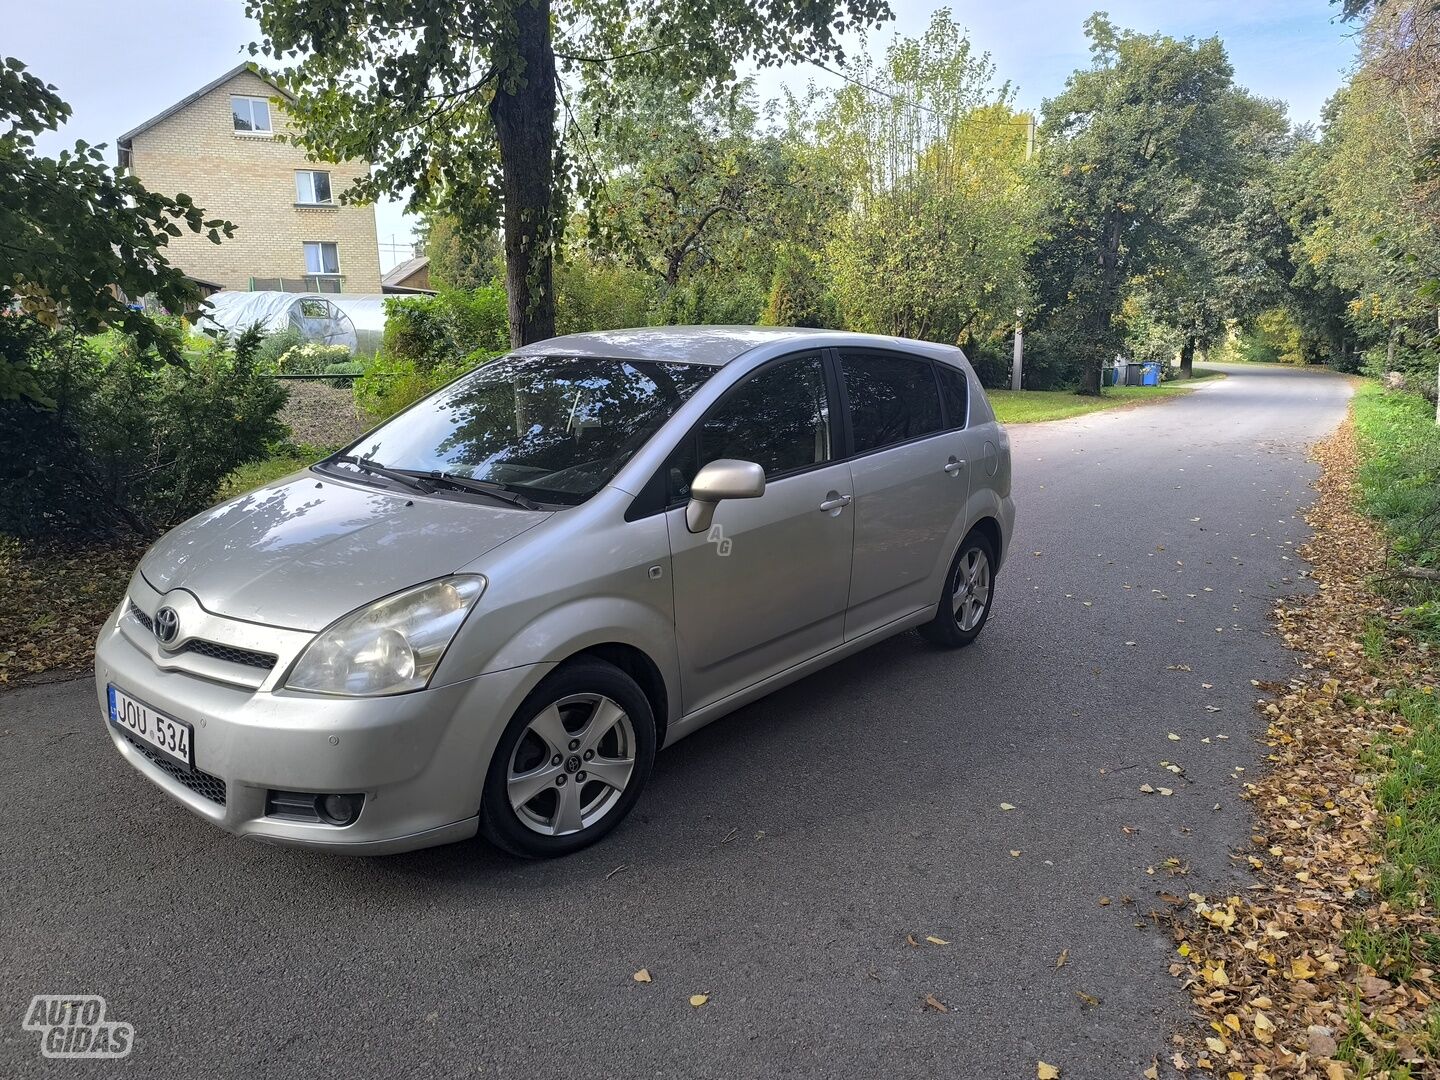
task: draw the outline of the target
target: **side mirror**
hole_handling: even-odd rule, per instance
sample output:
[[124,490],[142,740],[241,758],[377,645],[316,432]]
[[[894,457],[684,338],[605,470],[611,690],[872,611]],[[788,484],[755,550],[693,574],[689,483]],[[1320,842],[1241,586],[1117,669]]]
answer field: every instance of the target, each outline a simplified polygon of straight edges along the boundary
[[686,509],[686,525],[691,533],[708,532],[718,503],[725,499],[757,498],[763,495],[766,485],[764,469],[757,463],[732,459],[716,459],[702,467],[691,483],[690,500]]

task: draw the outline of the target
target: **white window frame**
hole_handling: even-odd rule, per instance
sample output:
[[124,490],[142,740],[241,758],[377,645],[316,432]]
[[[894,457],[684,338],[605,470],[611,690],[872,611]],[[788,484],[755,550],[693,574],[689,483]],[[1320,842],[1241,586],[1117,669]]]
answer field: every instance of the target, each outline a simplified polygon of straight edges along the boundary
[[[269,136],[273,134],[273,119],[268,98],[251,95],[230,95],[232,114],[232,127],[235,133],[242,135]],[[236,117],[240,112],[239,103],[245,103],[246,109],[251,126],[248,130],[234,125]],[[255,109],[257,105],[264,107],[265,127],[260,128],[255,125]]]
[[[334,206],[334,194],[329,171],[323,170],[305,169],[307,170],[295,170],[296,192],[296,200],[298,205],[307,206]],[[315,197],[315,176],[324,176],[326,180],[326,185],[329,190],[329,198],[322,200]],[[306,198],[306,193],[302,178],[308,178],[309,192],[310,197]]]
[[[338,242],[330,241],[303,241],[302,246],[306,276],[318,278],[339,278],[343,276],[341,272],[338,250]],[[335,270],[325,270],[325,247],[332,248],[334,257],[333,263]],[[312,248],[316,249],[318,269],[312,269],[311,262],[309,256]]]

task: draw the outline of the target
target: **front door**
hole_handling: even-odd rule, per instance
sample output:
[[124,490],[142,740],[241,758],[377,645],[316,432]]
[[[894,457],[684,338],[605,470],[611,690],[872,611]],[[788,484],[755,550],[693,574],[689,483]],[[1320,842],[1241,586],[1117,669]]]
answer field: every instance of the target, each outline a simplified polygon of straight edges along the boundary
[[[849,465],[834,460],[833,405],[819,351],[784,358],[763,366],[726,394],[677,450],[668,467],[671,509],[666,512],[671,550],[676,624],[685,713],[704,707],[841,644],[850,577],[853,522]],[[701,465],[721,457],[757,462],[764,468],[768,484],[761,498],[721,501],[708,531],[693,535],[686,526],[684,509],[689,484]]]

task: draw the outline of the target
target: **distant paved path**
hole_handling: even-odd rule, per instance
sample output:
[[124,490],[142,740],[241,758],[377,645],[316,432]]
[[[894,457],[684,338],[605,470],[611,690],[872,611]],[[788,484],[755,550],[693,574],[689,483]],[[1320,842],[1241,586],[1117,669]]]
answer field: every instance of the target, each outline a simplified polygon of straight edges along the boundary
[[[521,865],[477,843],[377,861],[346,860],[268,848],[225,836],[170,803],[118,759],[99,725],[86,681],[0,694],[0,1076],[285,1076],[686,1077],[1033,1078],[1037,1058],[1063,1066],[1066,1080],[1137,1078],[1185,1010],[1163,932],[1135,928],[1157,891],[1223,888],[1248,829],[1232,768],[1257,766],[1252,678],[1284,678],[1294,663],[1268,633],[1269,606],[1304,570],[1291,551],[1306,533],[1296,510],[1311,500],[1307,446],[1341,421],[1350,389],[1336,376],[1243,367],[1175,402],[1014,430],[1020,525],[987,634],[964,654],[937,653],[907,634],[751,706],[664,754],[637,814],[608,841],[566,861]],[[121,1066],[42,1061],[19,1021],[32,993],[95,992],[136,1029],[136,1053]],[[1172,855],[1192,867],[1188,878],[1169,879],[1160,867]],[[920,1009],[927,992],[950,1006],[948,1015]],[[1174,788],[1173,797],[1140,794],[1144,784]],[[1159,767],[1161,759],[1182,764],[1184,781]]]

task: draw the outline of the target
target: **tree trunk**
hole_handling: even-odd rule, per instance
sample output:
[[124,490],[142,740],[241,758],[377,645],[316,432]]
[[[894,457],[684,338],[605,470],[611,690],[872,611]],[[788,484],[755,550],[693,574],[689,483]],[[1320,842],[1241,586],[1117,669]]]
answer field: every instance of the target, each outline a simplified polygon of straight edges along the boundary
[[1193,365],[1196,348],[1196,340],[1192,337],[1186,337],[1180,353],[1180,379],[1189,379],[1193,377]]
[[514,7],[514,49],[509,66],[498,73],[498,88],[490,107],[501,158],[504,241],[509,328],[512,346],[517,347],[555,336],[555,310],[552,279],[554,229],[553,202],[556,125],[556,67],[550,31],[551,0],[522,0]]

